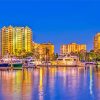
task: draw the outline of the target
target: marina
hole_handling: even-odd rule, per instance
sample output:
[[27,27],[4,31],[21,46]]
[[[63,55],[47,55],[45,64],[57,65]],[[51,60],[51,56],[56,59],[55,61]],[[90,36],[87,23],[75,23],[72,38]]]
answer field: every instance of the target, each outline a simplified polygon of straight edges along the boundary
[[100,12],[100,5],[99,0],[0,0],[0,59],[0,100],[100,100]]

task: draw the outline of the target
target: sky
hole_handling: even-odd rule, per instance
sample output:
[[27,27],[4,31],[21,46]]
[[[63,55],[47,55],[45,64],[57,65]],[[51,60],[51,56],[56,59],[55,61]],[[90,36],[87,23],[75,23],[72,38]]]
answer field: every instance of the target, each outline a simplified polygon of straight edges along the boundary
[[55,52],[58,52],[59,54],[60,49],[60,45],[75,42],[79,44],[86,44],[87,46],[87,50],[89,50],[93,49],[93,38],[97,32],[100,32],[100,4],[99,0],[0,0],[0,28],[2,28],[4,26],[10,26],[8,25],[17,26],[28,26],[32,29],[33,33],[33,41],[38,42],[36,43],[52,42],[55,46]]

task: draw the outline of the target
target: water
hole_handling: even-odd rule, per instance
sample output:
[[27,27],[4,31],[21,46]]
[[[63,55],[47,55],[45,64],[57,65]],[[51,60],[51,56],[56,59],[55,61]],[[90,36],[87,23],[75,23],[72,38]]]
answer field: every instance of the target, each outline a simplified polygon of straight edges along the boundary
[[1,72],[0,70],[0,100],[100,100],[100,69],[93,68],[91,67],[86,69],[86,70],[83,68],[74,68],[76,67],[70,68],[65,68],[67,67],[60,68],[62,67],[57,68],[51,67],[53,68],[47,68],[33,69],[21,71],[22,70],[12,71],[5,71]]

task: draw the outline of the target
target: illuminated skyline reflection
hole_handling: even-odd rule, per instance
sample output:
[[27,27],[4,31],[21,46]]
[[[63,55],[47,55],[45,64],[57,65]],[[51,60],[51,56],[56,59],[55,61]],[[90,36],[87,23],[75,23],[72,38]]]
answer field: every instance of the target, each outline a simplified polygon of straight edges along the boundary
[[87,69],[81,68],[77,68],[73,67],[73,68],[66,67],[60,68],[62,67],[54,68],[56,67],[48,68],[43,67],[43,68],[31,70],[32,69],[28,70],[20,71],[22,70],[7,72],[9,71],[5,71],[1,72],[0,70],[0,100],[39,100],[95,100],[100,100],[100,95],[99,97],[100,89],[100,70],[91,67]]

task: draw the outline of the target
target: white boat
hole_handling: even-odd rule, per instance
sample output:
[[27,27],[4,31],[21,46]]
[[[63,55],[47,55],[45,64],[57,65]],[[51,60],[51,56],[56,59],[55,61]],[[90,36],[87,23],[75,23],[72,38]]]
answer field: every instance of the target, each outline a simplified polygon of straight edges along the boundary
[[96,65],[96,62],[84,62],[86,66],[87,65]]
[[48,62],[44,61],[43,60],[42,65],[52,65],[50,61],[46,61]]
[[100,61],[97,61],[97,65],[100,65]]
[[36,59],[34,58],[36,57],[28,57],[23,60],[28,62],[27,63],[33,64],[37,66],[37,65],[41,65],[41,61]]
[[28,61],[33,60],[33,57],[27,57],[23,60]]
[[35,67],[35,61],[33,60],[28,60],[27,63],[27,67]]
[[82,66],[84,65],[80,62],[78,57],[77,56],[65,55],[60,55],[57,59],[57,65],[61,65],[72,66]]

